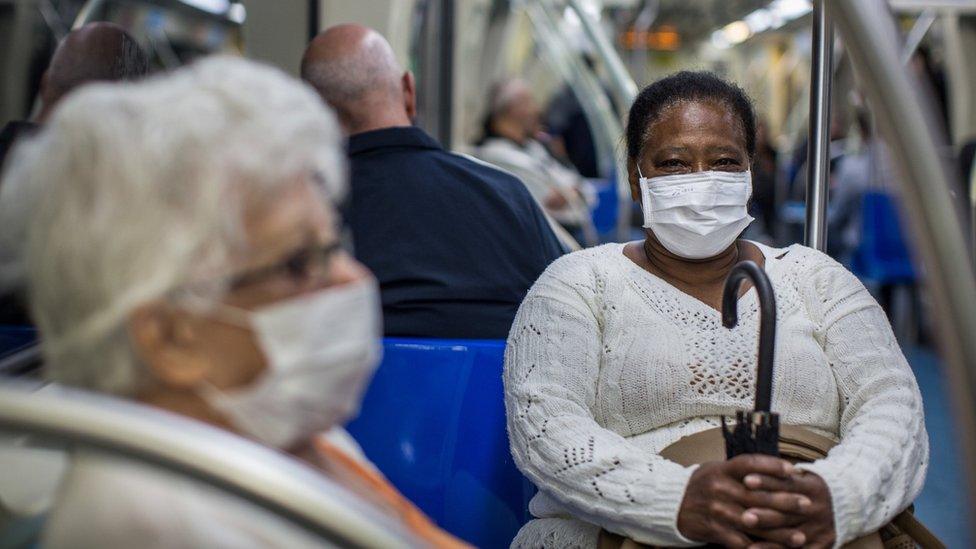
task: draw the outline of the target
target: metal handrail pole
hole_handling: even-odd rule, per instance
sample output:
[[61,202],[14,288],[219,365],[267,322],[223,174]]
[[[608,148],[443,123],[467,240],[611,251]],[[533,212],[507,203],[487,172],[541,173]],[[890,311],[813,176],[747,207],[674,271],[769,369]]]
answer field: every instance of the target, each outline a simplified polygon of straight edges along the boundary
[[827,228],[827,198],[829,178],[830,142],[830,116],[831,76],[833,53],[833,41],[832,24],[827,12],[826,0],[816,0],[814,7],[812,37],[813,35],[809,127],[806,181],[806,218],[804,244],[821,251],[826,250]]
[[548,5],[544,1],[532,0],[524,3],[523,7],[535,31],[537,44],[541,45],[544,56],[548,59],[559,76],[571,85],[588,120],[595,123],[594,129],[598,160],[601,171],[608,171],[614,164],[606,165],[608,160],[612,161],[616,159],[613,147],[613,143],[623,131],[608,98],[594,75],[585,71],[581,62],[572,56],[570,45],[558,31],[555,14],[551,13]]
[[614,93],[618,108],[625,109],[631,104],[636,97],[638,90],[635,82],[610,42],[600,28],[598,23],[589,12],[582,8],[579,0],[569,0],[569,5],[577,15],[587,36],[593,43],[601,59],[605,65],[610,80],[610,84]]
[[[639,92],[636,83],[613,46],[599,27],[599,23],[584,9],[578,0],[569,0],[569,5],[578,16],[587,35],[596,48],[607,69],[616,103],[615,114],[618,108],[627,111]],[[631,195],[626,164],[615,154],[616,166],[615,185],[617,192],[618,211],[616,229],[618,240],[626,240],[629,236],[631,220]]]
[[537,33],[537,42],[558,73],[566,82],[575,84],[573,88],[588,120],[592,123],[599,165],[604,174],[613,166],[615,173],[615,184],[618,207],[618,216],[616,226],[617,240],[625,240],[629,232],[631,201],[626,165],[615,149],[614,144],[623,133],[623,129],[610,101],[594,74],[586,68],[579,58],[571,54],[571,49],[565,38],[558,32],[557,15],[552,12],[552,6],[544,0],[526,1],[523,6]]
[[[937,130],[937,115],[927,91],[915,81],[900,61],[901,37],[886,0],[831,0],[831,9],[865,93],[878,122],[878,127],[899,175],[895,180],[900,188],[900,202],[913,237],[915,253],[924,267],[926,285],[932,295],[935,331],[947,374],[956,422],[955,434],[964,454],[963,463],[976,463],[976,318],[976,277],[970,262],[962,211],[963,205],[951,195],[957,174],[954,168],[940,153],[946,146],[944,134]],[[976,469],[966,466],[963,474],[968,478],[971,497],[976,495]]]
[[906,37],[904,47],[901,55],[901,59],[904,64],[909,63],[912,57],[918,49],[930,29],[938,17],[934,9],[926,9],[920,14]]

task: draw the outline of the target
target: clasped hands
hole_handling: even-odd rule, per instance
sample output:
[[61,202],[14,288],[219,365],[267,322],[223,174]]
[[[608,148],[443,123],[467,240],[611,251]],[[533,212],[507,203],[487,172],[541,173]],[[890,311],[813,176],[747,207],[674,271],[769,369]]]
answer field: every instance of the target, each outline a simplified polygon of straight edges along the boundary
[[678,530],[688,539],[736,548],[761,549],[784,547],[830,548],[835,542],[835,531],[829,490],[822,478],[815,474],[797,470],[787,461],[767,455],[752,454],[739,456],[728,461],[703,463],[691,476],[678,514]]

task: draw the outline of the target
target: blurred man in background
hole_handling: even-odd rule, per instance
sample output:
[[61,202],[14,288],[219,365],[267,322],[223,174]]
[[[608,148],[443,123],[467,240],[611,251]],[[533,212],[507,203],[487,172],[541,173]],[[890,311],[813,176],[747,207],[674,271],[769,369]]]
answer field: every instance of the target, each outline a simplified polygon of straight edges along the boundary
[[147,74],[149,67],[148,58],[140,46],[123,28],[111,23],[97,22],[88,24],[69,33],[57,48],[41,80],[39,96],[42,105],[34,121],[10,121],[0,132],[0,168],[13,143],[19,135],[32,131],[45,121],[59,102],[71,91],[84,84],[97,81],[116,81],[137,79]]
[[513,173],[521,179],[546,211],[577,238],[595,244],[595,234],[591,232],[589,205],[596,197],[578,171],[556,159],[537,138],[541,132],[541,109],[526,82],[518,79],[503,80],[493,87],[488,100],[489,110],[484,125],[484,137],[476,152],[479,158]]
[[42,78],[39,92],[40,109],[33,121],[10,121],[0,132],[0,217],[3,221],[4,230],[0,232],[0,324],[26,325],[31,323],[22,299],[23,267],[18,258],[24,238],[23,231],[26,222],[23,218],[27,209],[23,202],[27,197],[20,191],[3,193],[3,171],[5,158],[18,139],[36,132],[49,117],[59,103],[71,92],[85,84],[96,82],[136,80],[149,72],[148,57],[136,41],[121,27],[111,23],[97,22],[88,24],[69,33],[57,48]]

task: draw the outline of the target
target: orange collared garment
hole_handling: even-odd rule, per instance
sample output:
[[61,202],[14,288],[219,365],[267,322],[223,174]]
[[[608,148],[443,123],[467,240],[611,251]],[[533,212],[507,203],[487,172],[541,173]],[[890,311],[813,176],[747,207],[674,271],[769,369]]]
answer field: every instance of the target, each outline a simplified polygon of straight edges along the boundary
[[362,463],[323,437],[316,437],[315,442],[316,452],[329,468],[342,478],[337,480],[349,482],[356,491],[400,519],[401,523],[419,539],[428,542],[431,547],[442,549],[453,549],[470,548],[471,546],[442,530],[395,488],[376,470]]

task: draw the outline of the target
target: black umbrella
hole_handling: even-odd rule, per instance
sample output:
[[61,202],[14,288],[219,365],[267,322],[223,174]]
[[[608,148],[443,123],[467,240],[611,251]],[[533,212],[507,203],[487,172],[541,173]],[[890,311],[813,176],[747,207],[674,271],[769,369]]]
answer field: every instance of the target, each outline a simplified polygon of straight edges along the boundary
[[722,320],[725,327],[731,329],[737,325],[737,308],[740,285],[748,277],[755,287],[760,309],[758,364],[754,411],[737,411],[735,426],[730,429],[726,422],[726,418],[722,415],[722,429],[725,440],[727,459],[743,454],[755,453],[779,456],[779,416],[771,411],[776,315],[775,297],[768,275],[753,261],[742,261],[733,268],[725,283],[722,302]]

